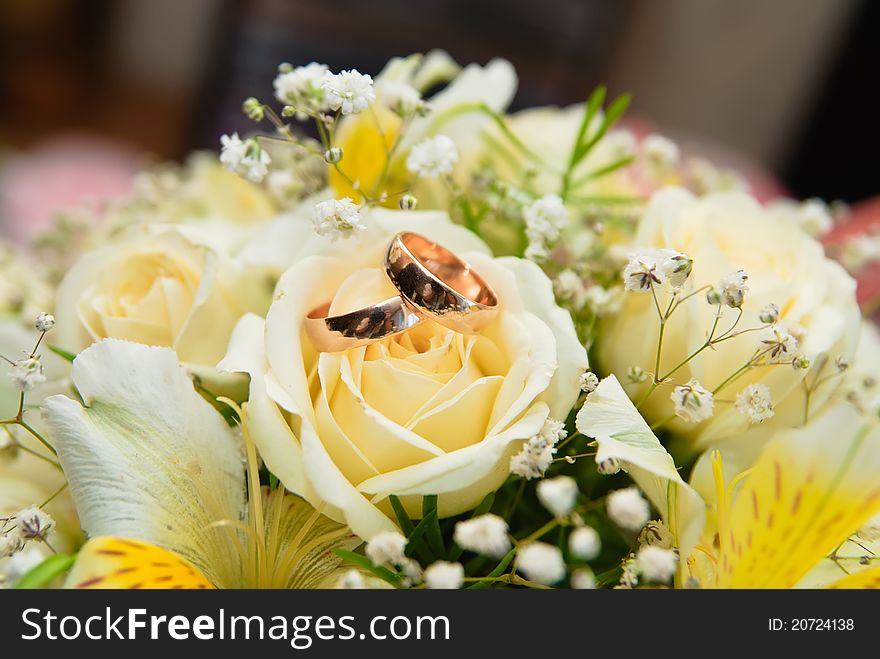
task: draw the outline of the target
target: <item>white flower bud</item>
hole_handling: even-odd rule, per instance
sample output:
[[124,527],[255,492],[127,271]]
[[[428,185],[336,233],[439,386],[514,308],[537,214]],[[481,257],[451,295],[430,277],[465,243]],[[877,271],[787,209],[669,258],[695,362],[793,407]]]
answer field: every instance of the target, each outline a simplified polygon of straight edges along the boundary
[[627,378],[629,382],[634,383],[640,383],[645,381],[648,377],[647,373],[639,366],[633,366],[628,369],[627,374]]
[[574,571],[571,576],[570,583],[572,589],[596,589],[596,580],[592,569],[586,568],[580,568]]
[[632,531],[639,531],[650,519],[650,506],[636,487],[630,487],[625,489],[618,490],[609,494],[606,506],[609,518],[621,528]]
[[715,306],[721,303],[722,299],[722,291],[717,287],[710,287],[706,294],[706,299],[709,304]]
[[458,589],[462,587],[465,575],[463,566],[457,562],[437,561],[431,565],[425,570],[424,577],[427,588],[432,589]]
[[555,546],[542,542],[532,542],[518,549],[517,554],[517,569],[523,573],[527,579],[545,585],[552,585],[562,580],[566,573],[566,567],[560,550]]
[[406,546],[406,538],[399,533],[392,531],[386,531],[375,535],[367,544],[365,551],[368,558],[372,561],[374,565],[401,565],[405,563],[406,559],[404,553]]
[[362,573],[355,569],[350,569],[341,576],[337,585],[337,588],[342,589],[365,589],[366,585],[364,577]]
[[811,364],[810,360],[804,355],[797,355],[792,361],[792,365],[793,369],[798,370],[805,370],[810,368]]
[[749,289],[746,283],[748,276],[744,270],[739,270],[722,278],[719,284],[721,291],[721,299],[726,306],[733,308],[739,308],[743,306],[745,294]]
[[536,489],[538,499],[545,508],[557,517],[562,517],[571,512],[574,507],[577,498],[578,488],[574,479],[568,476],[560,476],[555,478],[540,481]]
[[580,376],[579,382],[581,391],[587,394],[592,393],[598,387],[599,381],[598,377],[592,371],[587,371]]
[[333,147],[325,151],[324,156],[324,160],[329,164],[334,164],[338,163],[342,160],[343,156],[343,149],[340,147]]
[[399,207],[401,210],[408,211],[415,210],[417,206],[418,202],[415,196],[411,194],[404,194],[400,199],[399,203]]
[[769,324],[775,324],[779,317],[779,307],[775,304],[771,303],[763,307],[759,312],[759,319],[762,323]]
[[45,382],[46,378],[39,357],[35,356],[19,360],[15,362],[13,368],[10,372],[10,377],[16,388],[21,392],[31,391],[37,386]]
[[56,322],[55,317],[51,314],[43,311],[36,319],[34,325],[37,331],[42,332],[47,332],[54,328]]
[[44,541],[55,525],[55,521],[52,517],[36,506],[20,510],[12,516],[11,521],[15,528],[21,540],[26,541],[31,540]]
[[651,545],[640,548],[637,554],[637,559],[640,573],[647,581],[658,583],[668,583],[674,575],[678,564],[678,553],[674,550]]
[[589,526],[583,526],[575,529],[571,534],[569,538],[569,550],[572,555],[582,560],[593,560],[598,556],[601,550],[601,539],[599,533],[593,528]]
[[510,549],[510,541],[508,537],[508,526],[505,520],[495,514],[485,514],[465,521],[458,522],[455,527],[453,539],[455,543],[464,549],[483,554],[496,558],[502,558]]

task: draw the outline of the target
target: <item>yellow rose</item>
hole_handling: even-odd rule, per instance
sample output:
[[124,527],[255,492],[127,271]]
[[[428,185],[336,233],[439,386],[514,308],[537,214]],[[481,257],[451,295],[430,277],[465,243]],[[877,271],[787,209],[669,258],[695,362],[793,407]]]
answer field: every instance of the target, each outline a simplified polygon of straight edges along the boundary
[[[721,193],[699,198],[673,187],[655,194],[641,219],[632,245],[633,249],[663,248],[685,253],[693,259],[693,272],[683,288],[684,294],[718,282],[741,268],[748,274],[748,288],[736,331],[764,327],[761,310],[771,303],[778,306],[779,326],[797,337],[795,354],[807,356],[813,367],[798,370],[789,363],[752,367],[715,392],[714,415],[702,422],[689,424],[677,418],[669,424],[675,433],[703,448],[729,438],[755,455],[771,432],[803,423],[807,388],[811,388],[809,414],[817,413],[839,383],[835,361],[838,356],[849,360],[855,350],[860,326],[854,281],[838,264],[825,257],[822,245],[807,235],[789,218],[775,214],[744,193]],[[660,326],[657,307],[650,292],[630,292],[626,297],[621,311],[600,324],[595,353],[603,371],[614,373],[626,384],[628,370],[635,365],[653,374]],[[695,379],[711,392],[742,368],[758,350],[766,347],[767,329],[736,334],[699,354],[669,377],[676,386]],[[707,303],[705,289],[678,306],[666,324],[659,370],[661,378],[703,346],[715,319],[717,305]],[[768,386],[774,415],[754,425],[732,402],[750,384]],[[661,384],[639,408],[650,424],[669,419],[674,411],[671,384]],[[733,326],[738,311],[723,305],[716,338]],[[635,402],[641,400],[650,384],[628,385],[628,393]],[[666,310],[671,290],[669,283],[657,288],[659,306]]]
[[174,348],[182,362],[198,366],[213,367],[223,355],[234,324],[245,312],[265,309],[265,299],[259,286],[251,286],[249,271],[242,271],[221,254],[207,246],[195,229],[171,226],[144,225],[133,228],[119,241],[86,254],[68,271],[58,289],[54,343],[76,354],[95,341],[104,338],[118,338],[145,344]]
[[[304,256],[283,275],[265,320],[249,314],[238,324],[221,370],[249,372],[252,384],[246,410],[248,427],[269,469],[287,486],[365,538],[394,527],[388,495],[397,494],[410,512],[418,517],[422,495],[438,494],[441,517],[469,510],[508,476],[510,458],[525,439],[539,431],[548,415],[564,418],[579,395],[578,378],[587,365],[586,353],[577,338],[570,315],[555,305],[550,281],[535,264],[515,258],[491,258],[484,244],[471,233],[451,223],[444,212],[401,212],[378,209],[364,213],[368,229],[355,238],[334,243],[315,235],[303,248]],[[402,229],[417,230],[467,259],[495,288],[502,308],[496,319],[476,335],[460,335],[429,321],[401,335],[344,353],[317,353],[301,330],[302,319],[310,310],[332,299],[331,314],[347,312],[397,295],[381,266],[385,248],[394,234]]]

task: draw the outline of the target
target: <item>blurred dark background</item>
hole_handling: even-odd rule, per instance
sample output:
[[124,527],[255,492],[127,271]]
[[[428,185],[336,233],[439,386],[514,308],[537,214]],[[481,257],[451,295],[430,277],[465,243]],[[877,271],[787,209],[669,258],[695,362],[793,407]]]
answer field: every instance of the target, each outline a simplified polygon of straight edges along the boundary
[[614,92],[630,91],[634,94],[633,115],[675,138],[698,141],[738,158],[742,157],[776,175],[794,195],[856,201],[880,192],[876,176],[880,140],[874,96],[880,52],[880,3],[860,0],[377,0],[1,0],[0,19],[0,152],[35,148],[56,135],[74,133],[99,136],[136,153],[148,153],[159,159],[180,159],[193,148],[216,148],[218,134],[250,126],[240,113],[241,99],[253,94],[269,100],[277,63],[313,61],[375,73],[390,56],[442,47],[461,63],[504,57],[515,63],[521,81],[514,107],[578,102],[600,81]]

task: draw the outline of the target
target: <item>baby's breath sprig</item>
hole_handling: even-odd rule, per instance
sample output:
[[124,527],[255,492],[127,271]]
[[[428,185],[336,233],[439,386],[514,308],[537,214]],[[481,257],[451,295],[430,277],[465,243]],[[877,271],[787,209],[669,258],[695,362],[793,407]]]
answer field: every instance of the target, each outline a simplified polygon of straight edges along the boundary
[[17,412],[12,418],[0,420],[0,424],[4,429],[15,450],[23,450],[51,463],[60,468],[57,462],[21,444],[10,430],[11,425],[22,428],[35,438],[48,450],[54,455],[56,452],[53,446],[35,429],[25,420],[25,398],[27,393],[46,381],[42,362],[38,352],[47,333],[52,330],[55,324],[55,319],[53,315],[43,312],[34,320],[34,327],[38,332],[38,337],[33,347],[23,359],[13,360],[5,356],[0,356],[5,361],[12,367],[9,375],[19,393],[19,402]]

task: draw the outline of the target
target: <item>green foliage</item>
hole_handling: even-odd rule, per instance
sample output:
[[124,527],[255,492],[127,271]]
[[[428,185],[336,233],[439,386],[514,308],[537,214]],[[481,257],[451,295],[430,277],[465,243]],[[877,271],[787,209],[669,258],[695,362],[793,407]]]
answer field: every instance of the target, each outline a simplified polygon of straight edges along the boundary
[[36,589],[46,587],[55,579],[65,573],[72,567],[77,557],[65,554],[53,554],[23,575],[16,584],[15,589]]

